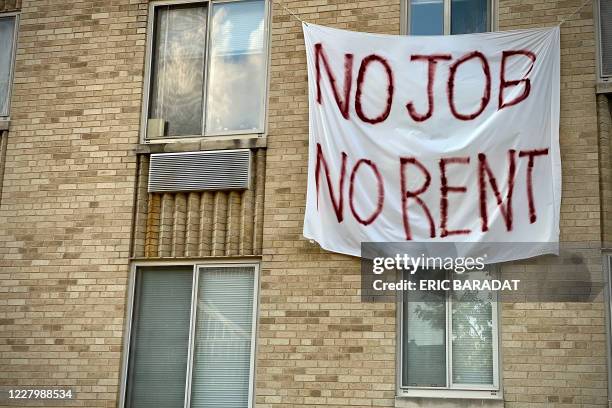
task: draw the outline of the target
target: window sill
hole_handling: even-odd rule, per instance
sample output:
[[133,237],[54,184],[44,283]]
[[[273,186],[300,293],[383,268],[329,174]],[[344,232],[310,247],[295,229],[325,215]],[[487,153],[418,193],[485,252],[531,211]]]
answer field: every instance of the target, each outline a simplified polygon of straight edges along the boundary
[[202,138],[195,140],[157,140],[154,142],[142,143],[137,146],[135,150],[135,154],[168,153],[174,153],[213,150],[242,149],[246,149],[265,148],[267,144],[267,140],[265,136],[253,136],[255,137],[217,138]]
[[597,94],[601,94],[612,93],[612,81],[605,81],[599,80],[596,84],[596,92]]
[[8,131],[9,129],[10,124],[10,120],[4,118],[0,118],[0,131]]
[[492,399],[491,397],[479,399],[446,397],[437,398],[429,397],[416,397],[398,396],[395,400],[395,408],[428,408],[432,407],[441,408],[504,408],[504,402],[502,398]]

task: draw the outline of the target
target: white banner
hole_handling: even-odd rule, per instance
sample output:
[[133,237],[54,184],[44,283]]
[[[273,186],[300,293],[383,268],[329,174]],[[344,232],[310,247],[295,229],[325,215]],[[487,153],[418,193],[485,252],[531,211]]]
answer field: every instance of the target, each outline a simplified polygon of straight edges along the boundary
[[360,33],[329,28],[308,23],[303,26],[308,64],[310,117],[308,185],[303,236],[318,242],[326,250],[359,256],[361,242],[469,242],[474,252],[486,249],[489,242],[531,242],[535,245],[500,246],[489,256],[489,262],[520,259],[556,251],[559,234],[561,179],[559,144],[559,108],[560,52],[558,27],[505,32],[447,36],[396,36]]

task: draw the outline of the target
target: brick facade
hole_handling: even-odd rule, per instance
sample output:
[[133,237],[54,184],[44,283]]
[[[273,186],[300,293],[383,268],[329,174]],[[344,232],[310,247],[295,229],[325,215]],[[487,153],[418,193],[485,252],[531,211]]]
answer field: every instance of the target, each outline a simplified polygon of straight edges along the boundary
[[[1,0],[0,10],[21,10],[10,127],[0,141],[0,343],[0,385],[75,386],[79,397],[72,407],[116,407],[118,401],[130,258],[207,258],[261,256],[261,285],[257,343],[255,401],[257,408],[293,407],[348,407],[439,406],[430,401],[396,402],[396,304],[360,303],[359,260],[325,251],[301,237],[307,174],[308,108],[305,56],[301,25],[277,4],[273,8],[267,137],[252,143],[236,142],[257,152],[257,162],[266,167],[254,173],[256,189],[243,195],[220,193],[168,196],[146,195],[147,156],[151,152],[224,148],[219,142],[183,143],[154,147],[139,145],[139,137],[148,5],[146,0]],[[506,303],[502,305],[502,382],[506,407],[608,407],[604,299],[591,303]],[[595,94],[595,35],[592,9],[588,6],[561,27],[561,148],[563,168],[562,239],[600,249],[603,241],[610,242],[610,110],[606,96]],[[400,0],[283,0],[283,4],[308,21],[351,30],[393,34],[400,33]],[[498,29],[550,26],[573,12],[582,0],[499,0]],[[601,273],[601,259],[597,253],[589,261],[596,275]],[[463,401],[444,406],[481,406]]]

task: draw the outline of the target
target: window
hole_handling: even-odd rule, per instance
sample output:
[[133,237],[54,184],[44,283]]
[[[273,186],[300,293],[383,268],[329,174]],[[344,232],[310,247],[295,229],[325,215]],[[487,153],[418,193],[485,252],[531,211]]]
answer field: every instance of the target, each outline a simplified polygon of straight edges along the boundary
[[16,38],[17,32],[16,28],[17,24],[17,15],[0,15],[0,117],[5,117],[9,116],[10,100],[15,50]]
[[598,20],[598,56],[599,62],[598,64],[599,70],[598,74],[600,81],[612,81],[612,2],[605,0],[600,0],[597,2]]
[[408,23],[406,32],[411,35],[429,35],[462,34],[492,31],[492,0],[406,0]]
[[136,270],[126,381],[124,407],[129,408],[179,407],[234,408],[251,407],[254,359],[256,296],[257,278],[255,265],[236,264],[220,266],[195,265],[166,267],[141,267]]
[[[401,369],[400,382],[401,394],[412,396],[452,396],[452,391],[480,391],[488,397],[495,397],[499,388],[498,383],[498,356],[497,305],[492,292],[480,291],[427,291],[409,292],[405,291],[401,304]],[[426,279],[440,280],[449,278],[446,271],[425,270],[413,275],[408,274],[405,279],[415,281]],[[460,275],[454,274],[453,279],[486,279],[487,272],[471,271]]]
[[145,99],[146,139],[182,137],[264,133],[265,95],[267,76],[267,37],[266,0],[212,1],[164,4],[152,3],[150,11],[148,85]]

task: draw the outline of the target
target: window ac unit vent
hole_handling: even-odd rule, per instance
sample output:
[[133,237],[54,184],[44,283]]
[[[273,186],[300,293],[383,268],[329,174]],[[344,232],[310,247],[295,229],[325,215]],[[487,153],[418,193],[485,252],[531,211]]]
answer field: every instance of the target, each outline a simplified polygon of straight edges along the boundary
[[217,190],[241,190],[249,188],[249,184],[251,160],[251,153],[249,149],[234,150],[204,151],[199,152],[152,154],[150,159],[148,188],[148,192],[171,192]]

